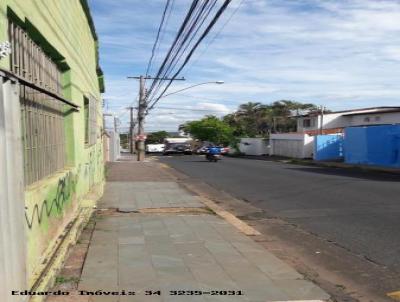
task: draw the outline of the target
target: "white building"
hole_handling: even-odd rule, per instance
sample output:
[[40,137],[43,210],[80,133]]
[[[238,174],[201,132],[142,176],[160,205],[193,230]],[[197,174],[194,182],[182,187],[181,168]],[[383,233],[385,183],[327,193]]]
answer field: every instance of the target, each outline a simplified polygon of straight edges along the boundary
[[329,134],[332,133],[341,133],[345,127],[356,126],[382,125],[389,124],[395,124],[400,123],[400,107],[374,107],[370,108],[367,108],[332,112],[323,114],[317,113],[312,113],[304,115],[298,117],[297,122],[297,133],[306,133],[311,135],[315,135],[321,133]]
[[377,107],[349,110],[332,112],[323,114],[316,112],[303,115],[297,117],[297,133],[272,134],[270,137],[270,154],[273,155],[300,158],[312,158],[314,150],[314,136],[320,134],[334,134],[343,133],[344,128],[354,126],[386,125],[393,124],[400,124],[400,107],[392,107],[384,106]]

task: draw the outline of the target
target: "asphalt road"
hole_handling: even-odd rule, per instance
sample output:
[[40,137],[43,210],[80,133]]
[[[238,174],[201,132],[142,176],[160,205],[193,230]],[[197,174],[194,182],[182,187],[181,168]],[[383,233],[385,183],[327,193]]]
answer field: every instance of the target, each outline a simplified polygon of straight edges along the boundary
[[195,177],[250,203],[323,238],[333,241],[355,254],[362,255],[375,262],[385,266],[392,270],[400,272],[400,176],[385,174],[371,173],[340,169],[293,165],[277,162],[247,159],[231,158],[225,158],[217,163],[210,163],[198,156],[175,156],[171,157],[160,157],[160,160],[190,176]]

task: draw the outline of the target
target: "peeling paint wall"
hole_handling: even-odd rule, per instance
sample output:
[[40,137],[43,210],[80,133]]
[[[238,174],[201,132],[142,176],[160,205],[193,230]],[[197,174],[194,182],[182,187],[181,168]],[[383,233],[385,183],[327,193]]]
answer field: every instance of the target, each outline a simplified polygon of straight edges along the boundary
[[[27,235],[28,285],[32,286],[51,257],[56,245],[57,239],[67,226],[76,216],[83,204],[82,199],[94,188],[98,191],[102,191],[102,184],[104,180],[104,172],[102,140],[101,136],[102,128],[102,118],[101,83],[98,62],[96,37],[85,9],[85,1],[75,0],[62,1],[22,0],[1,0],[0,5],[0,42],[8,40],[7,19],[10,10],[22,21],[33,25],[52,47],[65,58],[65,62],[70,68],[63,73],[63,94],[65,98],[80,106],[80,112],[70,112],[65,118],[66,155],[67,165],[64,169],[25,188],[25,226]],[[92,95],[97,101],[97,142],[91,146],[85,146],[84,101],[84,96]],[[0,60],[0,68],[10,69],[10,59]]]

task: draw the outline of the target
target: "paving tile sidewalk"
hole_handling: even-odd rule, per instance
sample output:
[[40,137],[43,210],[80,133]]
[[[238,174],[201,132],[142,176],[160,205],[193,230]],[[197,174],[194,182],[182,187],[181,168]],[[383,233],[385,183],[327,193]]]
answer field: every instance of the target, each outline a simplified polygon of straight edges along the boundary
[[[329,298],[327,294],[263,248],[250,237],[244,235],[226,221],[216,215],[193,211],[170,213],[162,212],[166,208],[204,208],[200,198],[180,187],[158,162],[135,163],[126,160],[109,165],[105,194],[99,204],[98,209],[132,209],[132,213],[113,211],[99,211],[97,220],[80,280],[78,289],[88,291],[135,291],[135,295],[103,296],[88,296],[88,301],[248,301],[325,301]],[[135,212],[145,208],[159,209],[154,213],[139,213]]]

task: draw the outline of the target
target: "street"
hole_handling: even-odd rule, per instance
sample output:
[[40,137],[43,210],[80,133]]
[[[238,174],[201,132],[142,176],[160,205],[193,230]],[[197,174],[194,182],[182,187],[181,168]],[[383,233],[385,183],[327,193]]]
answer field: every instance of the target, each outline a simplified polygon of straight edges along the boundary
[[389,271],[400,271],[400,236],[398,231],[400,227],[400,206],[399,199],[400,193],[399,176],[367,173],[345,170],[294,165],[278,162],[233,158],[225,158],[217,163],[208,163],[200,156],[175,156],[173,157],[160,157],[160,160],[192,177],[200,179],[232,195],[298,226],[307,231],[337,244],[357,255],[361,255],[373,262],[387,267]]

